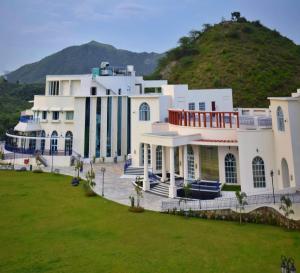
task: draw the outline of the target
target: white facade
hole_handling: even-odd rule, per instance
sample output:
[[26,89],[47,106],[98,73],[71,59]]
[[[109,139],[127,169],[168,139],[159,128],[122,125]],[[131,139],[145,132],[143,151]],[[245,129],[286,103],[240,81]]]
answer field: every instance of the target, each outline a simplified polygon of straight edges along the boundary
[[[223,184],[241,184],[241,190],[249,194],[257,194],[272,193],[274,186],[274,191],[279,193],[288,192],[293,192],[300,189],[300,90],[291,97],[277,98],[270,98],[270,109],[233,109],[231,89],[213,90],[188,90],[187,85],[163,85],[161,95],[143,96],[131,96],[132,106],[131,110],[132,120],[132,142],[131,151],[133,167],[142,167],[147,165],[143,159],[143,148],[145,144],[150,146],[149,150],[151,154],[147,168],[161,176],[163,181],[168,179],[170,186],[170,197],[174,197],[176,186],[176,177],[182,177],[185,183],[195,180],[211,180],[218,181]],[[212,151],[217,160],[217,165],[210,168],[216,170],[212,176],[207,170],[210,158],[206,156]],[[144,102],[149,106],[149,120],[141,120],[139,110]],[[159,160],[164,159],[161,167],[157,170],[157,147],[162,150],[163,155],[159,155]],[[283,129],[278,128],[278,119],[282,118]],[[282,116],[278,116],[279,106],[282,110]],[[148,177],[144,177],[144,183],[148,183]],[[175,176],[170,173],[174,168]]]
[[[99,70],[95,73],[83,75],[52,75],[46,77],[45,95],[35,95],[34,104],[31,110],[31,115],[24,113],[16,127],[14,132],[8,133],[8,137],[12,139],[12,149],[21,148],[22,152],[29,153],[42,150],[43,155],[51,154],[53,148],[55,155],[67,155],[78,154],[87,159],[98,158],[107,162],[117,159],[123,161],[130,148],[130,118],[129,111],[131,95],[143,95],[146,88],[160,88],[167,81],[144,81],[142,77],[136,76],[132,66],[129,66],[116,74],[113,69],[109,70]],[[70,158],[64,160],[64,165],[70,164]]]
[[195,181],[217,181],[223,184],[241,185],[241,190],[249,194],[261,194],[274,192],[293,192],[300,189],[300,89],[290,97],[270,98],[270,107],[266,109],[257,109],[251,108],[233,109],[232,89],[189,90],[187,85],[168,85],[166,81],[146,81],[136,76],[132,66],[117,73],[109,68],[93,70],[93,74],[60,76],[47,76],[46,81],[45,96],[35,96],[32,110],[24,112],[14,131],[6,134],[11,140],[5,147],[14,151],[28,153],[40,151],[46,156],[61,155],[55,162],[59,165],[70,165],[70,155],[79,155],[89,160],[93,158],[110,162],[114,160],[124,160],[129,153],[133,168],[144,168],[144,190],[150,190],[149,174],[153,173],[158,175],[162,182],[169,182],[169,197],[176,197],[179,178],[186,184]]

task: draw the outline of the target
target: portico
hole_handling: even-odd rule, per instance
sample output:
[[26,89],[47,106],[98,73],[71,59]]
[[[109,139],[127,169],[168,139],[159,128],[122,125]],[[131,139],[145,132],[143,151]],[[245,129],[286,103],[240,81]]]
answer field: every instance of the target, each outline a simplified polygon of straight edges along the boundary
[[[192,141],[196,140],[200,138],[200,134],[188,135],[180,135],[176,131],[170,131],[166,132],[148,133],[142,135],[144,155],[144,169],[143,190],[146,191],[150,189],[149,173],[148,162],[148,144],[150,147],[155,146],[159,143],[161,147],[161,182],[167,182],[167,169],[169,172],[169,197],[173,198],[177,196],[177,187],[175,179],[176,168],[175,159],[175,149],[182,146],[184,151],[183,156],[183,167],[184,171],[183,172],[184,184],[187,184],[188,174],[187,145]],[[152,160],[152,170],[155,163]],[[167,167],[167,157],[169,165]],[[179,161],[179,165],[181,165],[181,161]],[[152,147],[150,150],[153,151]]]

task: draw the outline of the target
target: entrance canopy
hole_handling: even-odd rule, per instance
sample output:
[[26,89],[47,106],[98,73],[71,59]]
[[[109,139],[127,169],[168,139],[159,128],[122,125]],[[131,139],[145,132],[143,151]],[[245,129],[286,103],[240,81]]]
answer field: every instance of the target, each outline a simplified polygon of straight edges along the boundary
[[178,132],[174,131],[167,131],[165,132],[146,133],[141,136],[141,142],[149,144],[158,145],[169,147],[175,147],[189,144],[193,141],[201,139],[201,134],[183,135],[178,134]]

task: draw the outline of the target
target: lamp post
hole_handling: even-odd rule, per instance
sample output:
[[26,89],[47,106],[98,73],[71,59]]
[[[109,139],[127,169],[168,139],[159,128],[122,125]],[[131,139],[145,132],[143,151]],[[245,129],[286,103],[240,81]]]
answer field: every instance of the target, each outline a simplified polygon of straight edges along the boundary
[[275,198],[274,189],[274,185],[273,181],[274,171],[272,170],[271,169],[270,174],[272,182],[272,187],[273,197],[273,201],[275,205]]
[[100,170],[102,174],[102,196],[104,196],[104,174],[106,170],[105,167],[101,167],[101,170]]

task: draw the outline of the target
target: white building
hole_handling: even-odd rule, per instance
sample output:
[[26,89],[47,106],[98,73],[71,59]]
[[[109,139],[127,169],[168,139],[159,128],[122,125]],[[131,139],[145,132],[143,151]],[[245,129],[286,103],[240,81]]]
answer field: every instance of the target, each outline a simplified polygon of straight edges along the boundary
[[[132,164],[131,168],[143,168],[144,178],[143,186],[144,190],[150,190],[151,173],[158,174],[162,182],[168,181],[168,187],[169,197],[175,197],[182,184],[192,183],[196,181],[215,182],[230,184],[241,184],[241,190],[248,194],[255,194],[272,193],[274,185],[275,192],[293,192],[300,189],[300,90],[291,97],[277,98],[270,98],[270,109],[234,109],[232,103],[232,89],[204,90],[188,90],[188,85],[163,85],[161,94],[131,96],[132,143],[131,148]],[[137,133],[135,128],[139,128]]]
[[46,76],[45,95],[35,95],[34,104],[31,110],[23,112],[19,122],[13,131],[7,132],[6,150],[28,154],[41,153],[46,161],[50,160],[49,156],[55,156],[55,165],[70,165],[70,155],[80,155],[84,158],[100,158],[106,162],[112,161],[114,159],[123,160],[130,150],[130,95],[144,94],[148,90],[153,91],[160,89],[162,85],[168,83],[164,81],[145,81],[142,77],[136,76],[133,66],[122,68],[110,67],[108,63],[101,63],[101,68],[94,68],[92,74],[76,75]]
[[55,156],[55,166],[70,165],[70,157],[78,154],[89,160],[95,158],[110,162],[114,159],[121,161],[130,153],[130,164],[126,163],[126,173],[144,174],[143,190],[150,190],[154,186],[150,182],[155,179],[156,185],[165,185],[169,197],[176,197],[186,183],[204,183],[204,188],[213,188],[217,184],[225,184],[241,185],[241,189],[248,194],[259,194],[275,192],[293,192],[300,189],[300,89],[290,97],[278,98],[270,98],[270,107],[266,109],[233,109],[232,89],[189,90],[187,85],[168,85],[166,81],[146,81],[141,77],[137,77],[132,66],[125,68],[112,68],[106,63],[102,63],[101,67],[93,69],[90,75],[47,76],[45,95],[34,97],[34,104],[31,110],[24,112],[14,130],[7,133],[8,140],[5,147],[9,151],[28,154],[42,154],[47,163]]

